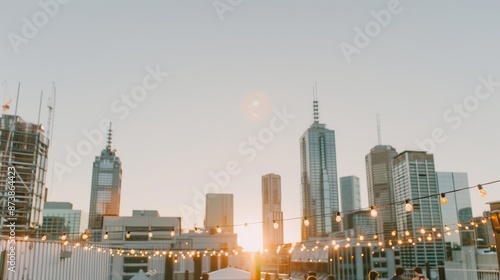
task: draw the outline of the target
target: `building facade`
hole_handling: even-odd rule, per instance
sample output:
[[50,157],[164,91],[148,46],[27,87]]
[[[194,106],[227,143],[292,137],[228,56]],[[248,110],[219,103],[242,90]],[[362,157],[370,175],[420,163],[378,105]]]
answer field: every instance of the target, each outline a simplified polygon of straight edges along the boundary
[[[262,201],[263,241],[264,249],[276,249],[277,245],[283,244],[283,213],[281,210],[281,176],[274,174],[269,174],[262,176]],[[279,226],[275,229],[275,222]]]
[[[460,189],[468,187],[468,180],[467,173],[451,172],[437,172],[436,175],[438,184],[439,192],[445,194],[447,200],[446,204],[441,203],[441,211],[444,225],[455,227],[460,223],[470,222],[473,217],[472,212],[472,206],[470,194],[469,190],[454,192]],[[460,250],[463,245],[460,235],[456,234],[449,235],[444,235],[447,251],[447,260],[453,260],[452,250]],[[463,234],[464,237],[467,237],[467,234]]]
[[[418,151],[405,151],[396,156],[393,161],[394,177],[394,187],[396,207],[397,229],[397,239],[389,240],[395,245],[399,245],[401,250],[401,259],[403,267],[412,267],[419,266],[424,267],[427,261],[433,268],[437,267],[439,261],[445,261],[445,246],[443,236],[443,226],[436,175],[433,155]],[[408,211],[405,206],[407,200],[412,206],[412,210]]]
[[88,227],[92,234],[92,241],[100,241],[101,231],[104,216],[119,216],[120,212],[121,185],[122,173],[121,161],[116,155],[116,151],[112,147],[112,143],[111,126],[108,135],[108,140],[106,148],[101,151],[101,155],[96,157],[93,166],[91,192]]
[[358,210],[361,208],[360,185],[358,176],[346,176],[344,177],[340,177],[340,192],[341,210],[344,214],[343,223],[343,230],[353,229],[353,210]]
[[47,192],[45,185],[45,181],[47,170],[47,159],[49,144],[49,140],[45,135],[43,125],[26,122],[21,117],[10,115],[3,115],[0,120],[0,189],[2,190],[0,208],[1,232],[6,235],[9,235],[9,228],[11,223],[15,223],[15,231],[17,236],[26,235],[33,235],[42,222],[42,212],[46,198]]
[[77,241],[81,238],[81,234],[84,233],[88,225],[88,214],[80,210],[73,210],[73,205],[68,202],[46,202],[43,211],[43,224],[39,227],[39,232],[41,236],[45,235],[47,240],[59,240],[64,233],[69,241]]
[[314,111],[314,122],[304,133],[300,139],[301,183],[301,189],[302,211],[303,217],[309,219],[309,226],[302,224],[302,240],[306,240],[312,237],[322,237],[327,236],[332,232],[341,231],[341,224],[335,222],[335,216],[339,209],[339,196],[337,170],[335,131],[326,128],[326,125],[318,122],[318,102],[314,101],[313,105]]
[[150,279],[184,279],[186,270],[192,279],[200,279],[201,273],[215,270],[229,266],[229,254],[234,255],[236,251],[241,251],[237,244],[237,235],[229,233],[217,233],[211,234],[203,229],[196,232],[182,233],[181,228],[181,217],[161,217],[152,211],[133,211],[133,217],[117,217],[105,216],[103,223],[103,236],[102,243],[105,248],[120,248],[112,255],[111,264],[110,279],[130,279],[141,269],[145,272],[156,272],[155,276]]
[[394,201],[394,199],[393,165],[392,167],[393,158],[397,156],[397,152],[392,146],[386,145],[378,145],[371,149],[369,154],[366,155],[365,159],[369,205],[386,205],[382,208],[378,209],[378,214],[377,218],[378,226],[378,232],[382,233],[380,237],[383,242],[388,241],[391,237],[391,233],[396,227],[396,219]]
[[225,233],[234,233],[234,221],[233,194],[207,193],[206,196],[206,206],[205,229],[206,229],[212,232]]

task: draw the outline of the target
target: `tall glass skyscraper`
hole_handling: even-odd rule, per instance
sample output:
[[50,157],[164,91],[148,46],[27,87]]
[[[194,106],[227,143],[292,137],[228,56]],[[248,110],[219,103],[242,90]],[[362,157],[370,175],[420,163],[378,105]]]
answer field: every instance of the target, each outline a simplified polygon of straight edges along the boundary
[[[418,151],[405,151],[395,157],[393,162],[394,176],[394,185],[396,208],[397,227],[398,239],[405,242],[400,245],[402,266],[405,267],[413,267],[417,266],[424,267],[427,261],[433,268],[437,267],[439,261],[445,261],[445,249],[443,237],[443,226],[435,168],[433,155]],[[413,211],[407,211],[405,204],[406,199],[413,205]],[[414,242],[409,242],[410,238]]]
[[[451,193],[446,194],[447,202],[445,205],[441,204],[441,209],[443,221],[443,224],[453,227],[456,227],[458,223],[470,222],[473,218],[472,211],[472,204],[469,190],[463,191],[453,192],[459,189],[469,187],[467,173],[449,172],[436,172],[439,191],[441,193],[451,192]],[[460,236],[453,232],[451,235],[444,235],[447,248],[447,259],[452,261],[453,257],[452,250],[456,250],[463,246]],[[463,230],[465,239],[475,239],[473,235],[474,231],[467,232]],[[475,240],[470,240],[473,245]]]
[[112,149],[112,141],[111,126],[108,133],[108,140],[106,148],[101,151],[101,155],[96,157],[93,166],[91,193],[89,216],[89,227],[93,241],[100,241],[102,236],[102,230],[103,216],[119,216],[120,206],[122,169],[120,159],[116,155],[116,150]]
[[366,155],[365,159],[369,205],[387,205],[377,210],[378,210],[377,222],[378,226],[377,232],[382,233],[379,239],[383,242],[386,242],[391,239],[391,233],[396,227],[396,223],[395,206],[393,205],[394,199],[393,166],[392,167],[393,160],[397,155],[397,151],[391,145],[378,145],[371,149],[369,154]]
[[[277,245],[283,244],[284,229],[283,228],[283,213],[281,210],[281,177],[276,174],[268,174],[263,176],[262,177],[262,204],[263,226],[263,241],[265,249],[276,249]],[[274,223],[278,223],[278,228],[274,228]]]
[[303,216],[309,220],[309,226],[302,225],[302,240],[306,240],[312,237],[323,237],[332,232],[340,231],[341,225],[334,220],[337,211],[339,211],[339,196],[337,170],[335,139],[335,131],[327,129],[325,124],[318,123],[318,102],[315,100],[313,104],[314,112],[314,122],[305,132],[300,139],[301,163],[302,210]]
[[344,212],[343,225],[343,230],[352,229],[353,227],[353,216],[352,214],[353,210],[358,210],[361,208],[360,187],[359,178],[356,176],[346,176],[344,177],[340,177],[340,190],[341,212]]

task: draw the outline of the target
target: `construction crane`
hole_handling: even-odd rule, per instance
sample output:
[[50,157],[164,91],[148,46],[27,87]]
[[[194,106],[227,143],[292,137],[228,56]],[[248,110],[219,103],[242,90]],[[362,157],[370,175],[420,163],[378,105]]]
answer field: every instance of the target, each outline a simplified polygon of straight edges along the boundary
[[7,82],[6,81],[2,81],[4,96],[4,102],[2,106],[2,113],[6,113],[10,108],[10,105],[12,101],[10,98],[8,89]]

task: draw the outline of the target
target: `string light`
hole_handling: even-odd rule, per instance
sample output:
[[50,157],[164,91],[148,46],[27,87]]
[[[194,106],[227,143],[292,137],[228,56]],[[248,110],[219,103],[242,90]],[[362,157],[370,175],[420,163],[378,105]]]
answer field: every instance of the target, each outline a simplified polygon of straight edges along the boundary
[[446,193],[441,193],[440,196],[441,196],[440,200],[443,205],[447,204],[448,200],[445,194]]
[[44,234],[41,239],[43,241],[45,241],[47,237],[45,234]]
[[216,229],[217,233],[221,233],[222,231],[222,230],[217,224]]
[[487,193],[486,190],[484,190],[481,184],[478,184],[477,187],[479,191],[479,193],[482,197],[486,197]]
[[273,225],[274,229],[278,229],[279,228],[279,224],[275,221],[277,220],[273,220]]
[[342,218],[340,212],[337,212],[336,217],[336,222],[341,222]]
[[425,234],[425,229],[423,228],[421,228],[420,231],[421,234]]
[[29,238],[29,236],[27,235],[26,236],[25,234],[24,239],[26,242]]
[[307,227],[311,224],[310,223],[307,217],[304,217],[303,219],[303,223],[305,227]]
[[103,237],[103,239],[107,240],[109,237],[109,233],[106,231]]
[[67,237],[66,234],[67,233],[63,233],[62,237],[61,235],[61,240],[65,241]]
[[371,216],[373,217],[377,217],[378,214],[374,206],[372,206],[370,207],[371,211]]
[[413,208],[412,204],[411,204],[409,199],[406,199],[405,202],[405,209],[407,212],[411,212],[413,209]]
[[392,236],[396,236],[397,232],[396,231],[392,231],[391,234]]
[[410,231],[408,230],[405,231],[405,236],[410,236]]
[[153,237],[153,235],[152,231],[149,231],[148,233],[148,237],[151,237],[149,238]]
[[[175,232],[173,229],[170,233],[170,236],[173,237],[175,236]],[[219,228],[218,231],[219,233]],[[217,225],[217,227],[218,227],[218,226]]]
[[483,217],[482,219],[481,217],[481,221],[484,225],[485,224],[487,223],[487,219]]
[[131,234],[129,230],[125,236],[128,240],[131,236]]

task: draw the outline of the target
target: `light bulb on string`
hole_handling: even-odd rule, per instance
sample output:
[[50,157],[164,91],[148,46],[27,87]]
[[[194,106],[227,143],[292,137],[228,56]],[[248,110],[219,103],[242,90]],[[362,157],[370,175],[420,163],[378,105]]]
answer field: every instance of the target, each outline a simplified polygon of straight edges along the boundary
[[440,196],[441,196],[440,200],[443,205],[447,204],[448,200],[445,194],[446,193],[441,193]]
[[103,239],[107,240],[109,237],[108,231],[107,233],[106,231],[103,237]]
[[377,217],[378,213],[375,208],[376,207],[372,206],[370,207],[371,211],[371,216],[373,217]]
[[152,231],[149,231],[148,233],[148,237],[151,237],[149,238],[153,237],[153,235]]
[[132,232],[128,231],[125,236],[128,240],[131,236],[131,233]]
[[275,221],[277,220],[273,220],[273,225],[274,229],[278,229],[279,228],[279,224]]
[[337,212],[336,217],[336,222],[341,222],[342,218],[340,212]]
[[410,236],[410,231],[408,230],[405,231],[405,236]]
[[304,217],[303,219],[303,223],[305,227],[308,227],[310,224],[310,222],[307,217]]
[[413,209],[413,208],[412,204],[411,204],[409,199],[406,199],[405,202],[405,209],[407,212],[411,212]]
[[480,194],[482,197],[486,197],[487,193],[486,190],[484,190],[481,184],[478,184],[477,186]]
[[392,236],[396,236],[397,232],[396,231],[392,231],[391,234]]
[[425,234],[425,229],[423,228],[420,229],[421,234]]
[[65,241],[67,237],[66,234],[67,233],[63,233],[62,237],[61,235],[61,240]]
[[487,219],[483,217],[482,219],[481,217],[481,223],[486,224],[487,223]]
[[47,237],[46,235],[43,235],[41,239],[43,241],[45,241]]
[[221,233],[222,231],[222,230],[217,224],[216,229],[217,233]]

